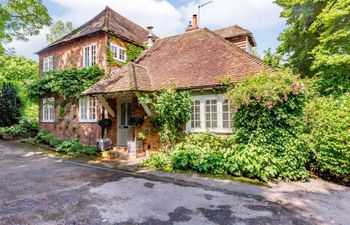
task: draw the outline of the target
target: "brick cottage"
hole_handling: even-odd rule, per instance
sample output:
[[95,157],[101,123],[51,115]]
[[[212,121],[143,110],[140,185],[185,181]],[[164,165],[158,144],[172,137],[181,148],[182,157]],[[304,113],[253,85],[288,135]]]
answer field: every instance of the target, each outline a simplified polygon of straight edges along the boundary
[[[107,131],[108,138],[112,140],[113,147],[126,147],[128,142],[137,140],[137,133],[148,128],[150,132],[142,143],[141,151],[156,150],[160,148],[159,135],[151,130],[152,126],[148,118],[151,113],[147,106],[138,103],[138,96],[143,92],[151,92],[159,90],[162,86],[174,83],[177,88],[190,90],[192,94],[191,119],[186,126],[187,132],[198,132],[209,131],[221,134],[229,134],[231,130],[230,102],[221,94],[215,94],[214,89],[220,85],[219,78],[225,78],[229,76],[233,82],[238,82],[245,76],[254,74],[264,69],[263,62],[251,54],[252,49],[256,44],[252,33],[236,25],[221,29],[212,31],[206,28],[198,28],[196,14],[184,33],[164,38],[159,38],[152,33],[152,27],[145,29],[106,7],[101,13],[69,34],[38,52],[40,64],[40,75],[45,77],[45,72],[73,67],[86,67],[97,65],[106,71],[108,75],[82,94],[80,99],[66,105],[66,114],[62,119],[58,119],[58,106],[62,100],[60,96],[47,94],[40,102],[39,125],[65,139],[78,139],[83,143],[93,145],[102,134],[98,121],[104,116],[112,120],[112,124]],[[134,61],[129,61],[127,51],[129,45],[144,49],[143,53]],[[144,123],[140,126],[129,125],[130,118],[144,118]],[[107,60],[108,49],[112,52],[113,59],[117,62],[110,66]],[[49,101],[55,104],[44,104]]]

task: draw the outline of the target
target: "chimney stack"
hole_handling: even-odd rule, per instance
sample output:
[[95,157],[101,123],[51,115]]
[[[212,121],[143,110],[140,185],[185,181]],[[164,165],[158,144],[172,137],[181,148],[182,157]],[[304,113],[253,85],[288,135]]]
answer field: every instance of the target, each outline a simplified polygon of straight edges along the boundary
[[192,25],[193,29],[198,29],[198,21],[197,16],[198,15],[194,14],[192,20]]
[[147,27],[148,31],[149,32],[147,38],[148,36],[148,47],[151,47],[153,45],[155,37],[154,39],[153,28],[153,26],[149,26]]
[[192,23],[190,20],[188,27],[186,28],[186,32],[191,31],[197,29],[198,29],[198,23],[197,16],[198,15],[194,14],[192,19]]

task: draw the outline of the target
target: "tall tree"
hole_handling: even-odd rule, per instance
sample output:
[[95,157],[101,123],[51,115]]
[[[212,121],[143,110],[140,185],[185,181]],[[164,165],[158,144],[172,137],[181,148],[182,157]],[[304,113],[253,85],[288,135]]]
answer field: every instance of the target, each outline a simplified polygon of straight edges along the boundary
[[0,114],[2,115],[0,118],[0,127],[5,127],[13,125],[18,123],[21,116],[22,101],[21,100],[18,94],[17,88],[12,84],[10,83],[4,83],[0,88]]
[[284,55],[290,67],[303,76],[310,76],[319,75],[322,79],[321,91],[328,92],[342,92],[350,90],[350,0],[275,0],[276,3],[283,8],[282,17],[286,19],[287,27],[279,36],[281,43],[278,48],[278,52]]
[[350,91],[350,0],[340,0],[338,1],[330,1],[320,14],[318,15],[317,19],[310,28],[311,32],[320,34],[318,39],[320,43],[313,49],[312,53],[315,59],[311,68],[322,78],[321,87],[321,91],[326,94],[331,93],[341,93]]
[[45,6],[43,5],[41,0],[1,0],[0,5],[0,49],[3,53],[4,49],[3,44],[10,42],[14,39],[23,40],[27,41],[29,36],[37,35],[44,26],[51,24],[51,19]]
[[287,65],[291,67],[295,71],[299,73],[303,76],[310,76],[314,73],[311,70],[311,65],[313,64],[314,58],[312,51],[319,43],[319,32],[312,32],[309,30],[313,23],[317,18],[317,17],[326,6],[329,0],[275,0],[275,3],[282,7],[283,10],[280,16],[286,19],[287,28],[281,33],[278,39],[281,43],[277,50],[277,51],[285,56],[287,61]]
[[65,23],[64,23],[60,20],[59,20],[51,26],[50,29],[49,33],[46,34],[46,39],[50,42],[52,43],[56,41],[67,34],[73,31],[74,29],[72,23],[73,22],[68,21]]
[[37,118],[38,109],[37,102],[33,102],[28,96],[28,93],[27,89],[28,85],[38,79],[38,67],[39,69],[38,63],[33,60],[26,59],[25,57],[12,55],[0,54],[0,84],[5,83],[10,83],[16,86],[19,95],[22,101],[23,109],[23,116],[30,118]]

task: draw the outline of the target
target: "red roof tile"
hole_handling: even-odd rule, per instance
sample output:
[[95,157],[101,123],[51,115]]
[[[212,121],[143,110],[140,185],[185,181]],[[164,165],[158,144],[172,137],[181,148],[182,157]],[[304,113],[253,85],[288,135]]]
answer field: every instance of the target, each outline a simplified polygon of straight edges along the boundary
[[[178,88],[190,88],[213,87],[220,84],[217,78],[224,78],[228,76],[235,82],[239,81],[245,76],[254,74],[264,69],[264,66],[261,60],[241,49],[210,30],[205,28],[187,32],[183,34],[156,40],[153,46],[142,54],[133,64],[140,66],[145,69],[135,72],[135,80],[145,80],[140,87],[145,90],[158,90],[164,85],[168,85],[174,82]],[[86,91],[85,94],[118,92],[122,85],[118,84],[117,77],[124,76],[124,70],[130,70],[129,66],[119,71],[117,71],[111,76],[105,80],[98,83],[90,90]],[[130,86],[129,90],[134,90]]]

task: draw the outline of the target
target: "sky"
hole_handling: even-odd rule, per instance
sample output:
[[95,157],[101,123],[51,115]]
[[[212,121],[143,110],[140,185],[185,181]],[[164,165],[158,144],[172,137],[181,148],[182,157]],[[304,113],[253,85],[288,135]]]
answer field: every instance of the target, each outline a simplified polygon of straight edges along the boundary
[[[144,27],[149,26],[154,26],[154,33],[160,37],[164,37],[183,33],[188,24],[191,19],[193,14],[198,14],[198,6],[210,0],[43,0],[44,5],[46,6],[54,23],[56,20],[71,21],[76,28],[95,16],[107,6],[134,22]],[[257,42],[257,50],[258,54],[263,55],[263,51],[269,48],[275,49],[278,45],[277,38],[279,34],[285,27],[284,20],[279,17],[281,10],[272,0],[212,0],[214,1],[201,9],[199,21],[199,26],[211,29],[216,29],[236,24],[252,32]],[[14,41],[7,46],[14,49],[16,54],[37,60],[39,58],[34,53],[48,45],[45,35],[50,28],[44,27],[38,36],[30,37],[28,42],[18,41]]]

